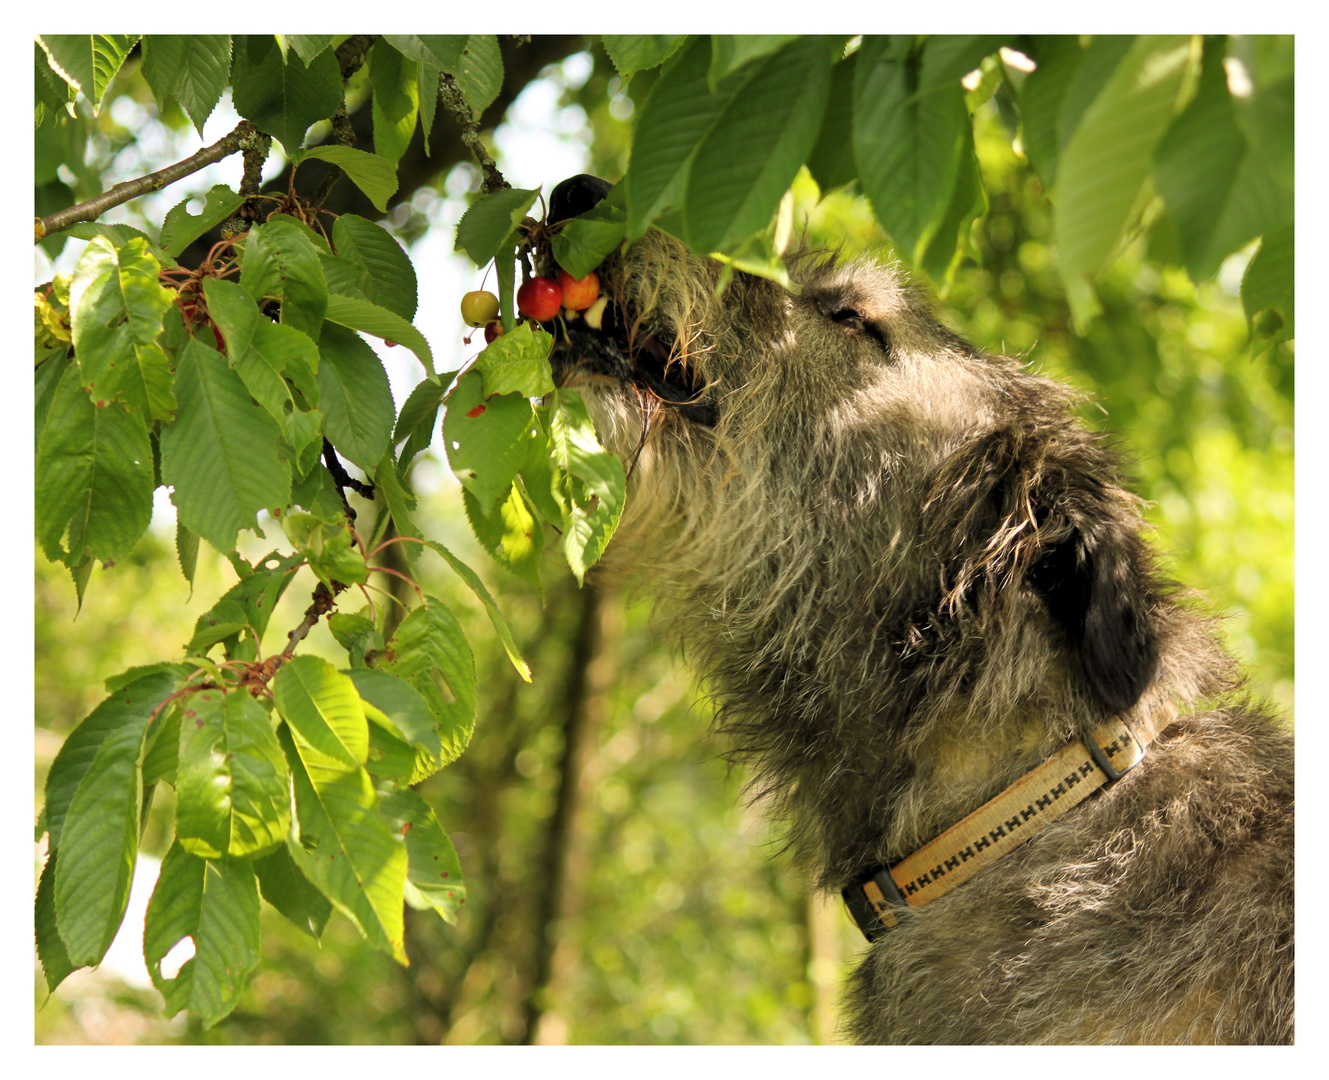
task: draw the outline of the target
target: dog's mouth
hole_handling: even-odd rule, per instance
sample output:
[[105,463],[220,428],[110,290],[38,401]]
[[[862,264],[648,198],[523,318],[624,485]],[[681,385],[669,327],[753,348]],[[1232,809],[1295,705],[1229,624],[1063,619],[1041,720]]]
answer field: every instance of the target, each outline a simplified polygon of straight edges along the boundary
[[[542,325],[556,338],[551,361],[558,385],[607,380],[635,388],[644,412],[654,415],[658,406],[667,408],[693,423],[713,428],[719,416],[714,404],[704,399],[706,388],[694,365],[689,364],[676,336],[660,328],[648,329],[623,293],[615,255],[598,269],[604,303],[580,313],[562,315]],[[607,196],[612,186],[596,177],[583,174],[558,183],[551,194],[548,219],[558,223],[586,212]]]

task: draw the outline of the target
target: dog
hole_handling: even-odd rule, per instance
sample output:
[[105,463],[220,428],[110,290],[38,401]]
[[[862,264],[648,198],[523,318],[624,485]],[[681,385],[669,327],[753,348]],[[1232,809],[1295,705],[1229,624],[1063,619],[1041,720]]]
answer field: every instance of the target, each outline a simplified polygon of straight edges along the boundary
[[[787,259],[792,289],[739,272],[718,292],[721,267],[655,229],[600,267],[611,302],[600,329],[569,322],[552,355],[556,380],[584,395],[602,441],[631,463],[629,504],[605,562],[655,591],[718,702],[721,729],[756,776],[756,789],[789,824],[793,845],[817,888],[842,893],[870,942],[844,992],[844,1031],[857,1043],[1289,1043],[1293,1036],[1293,745],[1281,719],[1240,695],[1240,673],[1193,598],[1155,570],[1140,509],[1106,440],[1075,418],[1076,394],[1014,359],[981,352],[945,328],[896,268],[808,252]],[[582,213],[609,189],[603,181],[578,176],[554,191],[550,220]]]

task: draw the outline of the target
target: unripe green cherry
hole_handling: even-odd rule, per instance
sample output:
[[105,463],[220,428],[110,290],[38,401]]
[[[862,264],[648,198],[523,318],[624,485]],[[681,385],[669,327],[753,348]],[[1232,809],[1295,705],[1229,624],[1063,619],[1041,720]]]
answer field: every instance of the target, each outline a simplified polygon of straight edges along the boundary
[[498,298],[488,291],[478,290],[465,293],[461,302],[461,315],[468,326],[481,327],[498,318],[500,307]]

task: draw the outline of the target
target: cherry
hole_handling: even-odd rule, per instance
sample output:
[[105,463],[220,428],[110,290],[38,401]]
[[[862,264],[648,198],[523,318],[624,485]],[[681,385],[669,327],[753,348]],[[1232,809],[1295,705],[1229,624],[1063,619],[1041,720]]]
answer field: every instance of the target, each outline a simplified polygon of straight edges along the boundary
[[466,292],[461,301],[461,314],[466,324],[475,327],[480,327],[497,318],[499,314],[499,299],[492,293],[482,290]]
[[581,279],[574,278],[566,271],[560,269],[557,280],[562,292],[563,306],[574,311],[581,311],[590,307],[600,297],[600,283],[597,275],[593,270]]
[[546,322],[553,318],[563,306],[561,288],[557,282],[549,278],[535,277],[525,282],[518,290],[516,299],[519,312],[538,322]]
[[497,321],[491,321],[485,325],[484,332],[485,340],[487,344],[492,343],[496,338],[504,333],[502,323]]

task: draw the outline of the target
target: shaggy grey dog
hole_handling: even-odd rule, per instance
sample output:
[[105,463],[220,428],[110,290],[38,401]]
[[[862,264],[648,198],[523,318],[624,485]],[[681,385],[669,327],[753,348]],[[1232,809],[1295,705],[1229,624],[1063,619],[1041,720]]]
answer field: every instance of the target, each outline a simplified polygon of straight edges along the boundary
[[601,268],[614,301],[599,330],[575,321],[555,357],[556,374],[585,395],[603,440],[633,463],[630,501],[610,558],[657,590],[721,707],[722,726],[782,816],[819,889],[838,890],[909,855],[1062,747],[1116,715],[1145,724],[1162,700],[1180,708],[1135,768],[935,903],[908,910],[866,950],[844,994],[847,1034],[861,1043],[1283,1043],[1293,1036],[1293,751],[1281,721],[1235,694],[1240,678],[1207,619],[1152,567],[1142,519],[1104,439],[1077,421],[1073,393],[1009,358],[981,353],[941,326],[892,268],[807,255],[789,262],[798,293],[740,273],[717,299],[718,267],[655,231]]

